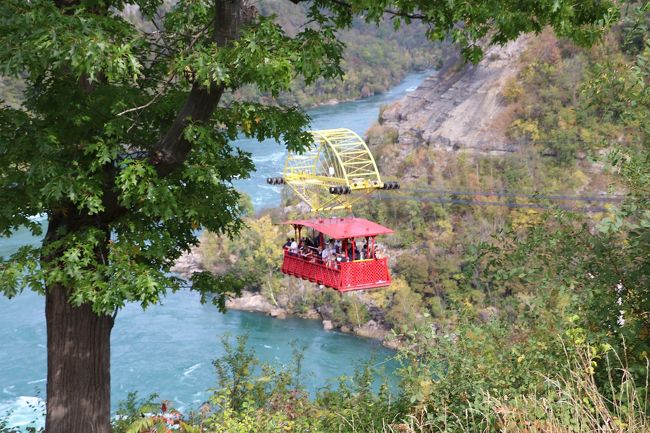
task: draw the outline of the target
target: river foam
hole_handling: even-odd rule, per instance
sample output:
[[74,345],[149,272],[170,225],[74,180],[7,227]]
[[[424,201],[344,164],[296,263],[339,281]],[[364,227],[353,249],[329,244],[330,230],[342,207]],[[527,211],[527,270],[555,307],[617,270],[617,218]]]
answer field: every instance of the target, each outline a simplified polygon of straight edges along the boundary
[[44,427],[44,419],[45,401],[35,396],[20,396],[12,400],[0,400],[0,425],[2,424],[2,420],[6,420],[9,426],[23,429],[27,427],[32,427],[39,429]]

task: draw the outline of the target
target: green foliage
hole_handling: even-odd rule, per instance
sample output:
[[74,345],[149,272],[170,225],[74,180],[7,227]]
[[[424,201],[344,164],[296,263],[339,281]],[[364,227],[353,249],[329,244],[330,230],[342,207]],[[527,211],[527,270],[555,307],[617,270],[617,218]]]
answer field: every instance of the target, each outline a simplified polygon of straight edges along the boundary
[[[569,290],[575,298],[575,307],[586,341],[606,342],[627,356],[627,370],[638,382],[642,382],[650,349],[648,337],[650,326],[647,313],[649,309],[650,242],[649,204],[650,176],[648,176],[649,156],[650,94],[645,84],[650,76],[647,60],[649,55],[647,35],[644,50],[636,55],[633,62],[628,64],[608,59],[593,66],[594,74],[590,75],[583,91],[585,109],[597,115],[594,121],[613,125],[629,133],[628,145],[611,145],[606,157],[601,159],[616,171],[627,192],[626,202],[603,217],[597,225],[576,215],[559,213],[528,230],[525,237],[510,235],[498,242],[498,247],[484,257],[490,257],[484,275],[493,290],[514,292],[540,291]],[[605,373],[600,369],[596,380],[599,385],[606,384]],[[648,13],[637,9],[636,19],[644,22]]]
[[396,278],[391,285],[391,290],[394,291],[391,302],[386,309],[386,319],[395,329],[402,330],[414,329],[421,321],[422,315],[427,313],[421,295],[414,290],[403,280]]
[[429,260],[425,257],[421,255],[404,255],[398,259],[394,269],[405,278],[411,288],[421,292],[428,283],[429,277]]
[[393,400],[387,382],[381,385],[378,392],[373,391],[374,379],[377,373],[376,369],[372,367],[372,359],[364,365],[359,366],[351,378],[340,377],[337,388],[325,388],[318,393],[314,404],[323,413],[321,422],[323,431],[358,432],[375,432],[384,431],[386,425],[394,421],[399,415],[400,407],[399,403]]
[[[491,396],[485,399],[483,407],[492,408],[494,423],[507,431],[520,432],[530,431],[527,426],[534,426],[547,431],[597,431],[605,428],[632,433],[647,431],[650,426],[647,410],[647,386],[634,381],[624,363],[605,348],[596,349],[587,345],[578,348],[575,355],[567,356],[562,374],[549,374],[546,378],[546,386],[543,392],[529,396],[516,396],[508,401]],[[592,374],[593,366],[603,364],[609,375],[607,386],[608,391],[603,392],[597,385]],[[623,379],[619,380],[612,379],[615,372]]]
[[[630,55],[642,58],[647,37],[644,29],[650,15],[647,6],[636,4],[626,6],[621,19],[600,45],[590,51],[581,51],[566,40],[559,40],[547,32],[530,46],[523,59],[523,68],[516,81],[508,84],[504,93],[506,97],[516,89],[517,97],[510,95],[509,102],[516,102],[516,117],[509,130],[510,136],[514,139],[541,142],[545,147],[545,153],[552,155],[565,165],[573,163],[578,152],[593,152],[613,141],[624,141],[628,143],[639,139],[634,132],[643,123],[622,114],[631,111],[623,104],[629,100],[621,96],[640,91],[645,85],[641,76],[643,68],[636,60],[636,67],[629,68]],[[607,86],[599,86],[598,91],[592,91],[595,82],[608,82]]]
[[[528,370],[524,364],[521,369],[528,382],[534,385],[534,389],[514,391],[511,380],[522,376],[518,368],[511,372],[509,363],[492,367],[487,377],[478,377],[468,368],[467,375],[454,384],[446,376],[453,373],[454,366],[446,363],[448,359],[436,359],[450,366],[444,369],[434,368],[436,372],[443,370],[440,377],[424,375],[419,382],[410,382],[406,395],[411,403],[408,414],[402,414],[403,426],[410,431],[433,432],[466,432],[503,431],[514,432],[547,431],[564,431],[587,432],[609,429],[613,431],[642,432],[648,428],[649,422],[647,411],[647,391],[630,374],[625,364],[606,345],[599,347],[573,342],[566,352],[559,354],[552,370]],[[608,373],[609,380],[606,389],[598,388],[593,374],[594,366],[602,366]],[[478,347],[487,344],[488,358],[492,355],[491,342],[478,343]],[[507,375],[501,378],[491,375],[493,370]],[[450,395],[448,387],[460,393]],[[413,365],[423,366],[414,359]],[[522,353],[517,360],[526,359]],[[484,361],[477,359],[478,366]],[[622,379],[613,378],[620,375]]]
[[647,36],[650,25],[650,4],[641,2],[629,2],[626,6],[623,16],[620,23],[620,44],[624,52],[629,55],[638,55],[645,49],[645,45],[647,41]]
[[16,433],[15,429],[9,427],[9,422],[8,418],[10,414],[11,413],[5,413],[7,414],[3,414],[3,418],[0,418],[0,432],[3,433]]
[[228,340],[227,336],[221,339],[227,354],[213,362],[218,376],[218,386],[210,400],[210,407],[203,408],[198,420],[189,420],[212,432],[225,432],[254,431],[270,432],[281,431],[304,431],[317,420],[310,418],[314,413],[302,384],[302,363],[304,349],[293,343],[293,361],[289,367],[278,370],[269,365],[261,365],[246,346],[247,336],[239,336],[234,347]]
[[277,225],[274,225],[270,216],[266,215],[258,218],[248,218],[244,220],[246,227],[241,230],[237,238],[230,238],[226,236],[220,236],[207,232],[202,235],[200,253],[205,267],[222,273],[236,274],[245,279],[248,285],[271,291],[275,288],[274,280],[279,274],[279,268],[282,258],[280,247],[284,242],[283,234]]
[[425,328],[414,330],[412,337],[418,340],[417,348],[402,349],[399,354],[402,364],[400,375],[403,379],[401,387],[407,398],[410,406],[416,416],[425,416],[428,421],[438,422],[456,416],[462,418],[467,407],[482,399],[485,394],[511,396],[530,393],[542,388],[543,380],[536,372],[556,371],[562,350],[555,333],[550,333],[544,324],[532,324],[525,330],[510,327],[506,324],[494,321],[484,325],[459,325],[452,334],[440,335]]
[[[214,411],[201,421],[209,432],[269,431],[325,432],[334,431],[346,432],[367,431],[381,431],[385,422],[397,416],[398,406],[392,403],[387,385],[381,386],[378,394],[374,392],[374,378],[377,372],[370,361],[357,369],[352,378],[341,377],[336,388],[328,387],[318,392],[314,400],[309,400],[301,384],[302,349],[294,347],[294,361],[287,370],[276,371],[268,365],[256,370],[250,368],[258,363],[245,348],[245,338],[241,338],[234,349],[224,340],[228,355],[216,361],[214,365],[227,365],[228,372],[218,377],[227,377],[226,381],[220,380],[220,387],[211,399]],[[231,390],[234,382],[250,390],[241,394],[242,400],[234,400]]]
[[[394,9],[390,9],[395,5],[390,0],[383,0],[370,3],[362,0],[349,1],[349,7],[345,4],[325,1],[315,3],[320,6],[329,5],[338,13],[337,24],[344,26],[349,24],[355,12],[363,11],[368,22],[379,22],[384,18],[387,8],[396,27],[420,18],[430,25],[427,35],[433,40],[444,40],[450,37],[460,45],[464,56],[469,60],[478,61],[483,52],[477,41],[486,36],[492,44],[501,44],[514,39],[522,33],[531,32],[540,33],[548,24],[559,34],[573,39],[582,44],[589,45],[597,41],[603,34],[603,24],[609,24],[617,18],[617,11],[613,3],[605,2],[596,4],[559,1],[548,1],[514,4],[506,2],[471,4],[464,5],[414,2],[401,3]],[[465,24],[458,27],[459,21]]]
[[160,404],[155,401],[159,398],[157,394],[152,394],[145,398],[138,398],[137,392],[129,392],[125,400],[119,402],[118,407],[112,422],[112,429],[113,433],[126,433],[131,430],[132,425],[143,418],[143,414],[154,413],[158,413],[160,409]]
[[[4,236],[23,224],[37,233],[41,228],[28,217],[46,212],[52,222],[76,212],[84,223],[60,225],[46,246],[25,248],[3,262],[0,288],[10,296],[27,286],[42,292],[44,287],[58,284],[74,288],[70,300],[76,304],[91,303],[96,312],[111,312],[132,300],[144,306],[158,302],[167,290],[178,290],[181,281],[168,272],[177,257],[197,243],[196,228],[203,227],[218,233],[233,234],[241,228],[239,195],[229,183],[235,178],[246,177],[253,166],[249,155],[229,145],[241,130],[247,137],[283,139],[289,148],[298,149],[306,143],[306,116],[300,110],[243,102],[217,109],[208,124],[191,123],[182,135],[192,146],[181,169],[161,177],[152,160],[146,157],[159,137],[163,137],[183,94],[190,90],[187,81],[174,79],[161,89],[159,84],[191,68],[195,83],[208,81],[233,89],[250,83],[274,94],[285,89],[298,73],[309,82],[317,77],[337,75],[341,47],[328,20],[288,38],[271,20],[261,19],[243,31],[240,39],[217,53],[209,35],[201,32],[189,49],[184,42],[185,34],[205,27],[214,13],[211,2],[180,3],[166,15],[164,25],[171,51],[151,62],[150,57],[156,43],[118,15],[97,15],[94,10],[80,8],[73,14],[65,14],[49,2],[5,2],[0,10],[3,17],[1,58],[6,72],[16,75],[29,72],[24,110],[5,107],[0,111],[0,142],[5,144],[0,155],[2,208],[0,222]],[[145,104],[149,109],[137,109],[137,115],[124,115],[125,109]],[[223,287],[218,280],[212,282],[213,292],[222,293]],[[90,45],[74,44],[74,49],[64,48],[79,39]],[[182,17],[189,13],[195,18],[189,22]],[[199,288],[204,292],[211,284],[202,284]],[[15,30],[25,37],[15,38]],[[39,32],[29,31],[34,24]]]
[[[245,347],[245,338],[238,340],[236,347],[224,340],[228,353],[214,364],[226,366],[227,372],[208,404],[182,418],[178,429],[182,432],[328,432],[337,431],[343,433],[413,431],[425,432],[496,431],[530,432],[531,427],[543,431],[597,431],[605,426],[615,431],[645,432],[649,424],[646,408],[647,391],[630,375],[626,365],[607,345],[590,346],[576,338],[581,332],[567,321],[564,340],[546,328],[547,322],[525,329],[529,338],[515,338],[503,323],[492,322],[481,326],[469,324],[459,327],[456,333],[441,337],[424,328],[413,331],[420,345],[401,348],[398,357],[402,362],[398,397],[391,394],[386,383],[374,392],[374,378],[377,372],[370,361],[357,369],[353,377],[339,379],[338,386],[321,389],[314,399],[309,399],[299,385],[301,352],[295,352],[294,365],[286,370],[276,371],[268,366],[258,369],[249,368],[259,364]],[[150,432],[160,421],[160,417],[152,416],[135,420],[126,431],[135,433]],[[602,367],[609,376],[608,390],[599,389],[594,379],[594,367]],[[260,392],[242,393],[235,409],[232,391],[233,382]],[[128,405],[130,414],[138,406],[131,395]]]
[[[218,359],[213,362],[217,375],[221,399],[219,403],[225,405],[235,411],[241,410],[245,402],[248,402],[260,404],[260,400],[265,396],[265,380],[251,380],[254,376],[254,370],[257,366],[258,362],[252,353],[248,351],[246,346],[247,340],[247,336],[237,336],[236,346],[232,346],[228,340],[230,336],[224,335],[221,340],[226,353],[222,358]],[[226,403],[222,399],[227,399]]]

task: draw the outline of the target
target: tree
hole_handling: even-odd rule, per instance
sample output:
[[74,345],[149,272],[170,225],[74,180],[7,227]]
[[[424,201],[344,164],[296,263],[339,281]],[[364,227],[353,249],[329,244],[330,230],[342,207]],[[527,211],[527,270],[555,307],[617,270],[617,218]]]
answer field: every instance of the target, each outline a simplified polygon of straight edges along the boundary
[[[309,24],[291,38],[270,17],[262,17],[244,0],[180,0],[172,5],[164,0],[2,0],[0,7],[0,59],[3,75],[24,78],[26,89],[21,108],[2,105],[0,112],[0,230],[5,237],[23,225],[39,235],[41,228],[30,216],[47,213],[48,223],[42,246],[24,247],[0,263],[0,291],[10,297],[27,287],[45,295],[48,355],[46,431],[53,433],[90,431],[104,433],[110,432],[110,335],[116,312],[127,302],[139,302],[143,308],[160,300],[168,290],[177,290],[182,282],[168,272],[175,259],[197,242],[197,228],[234,235],[241,225],[241,210],[231,180],[248,175],[254,168],[250,156],[229,144],[241,133],[261,140],[271,137],[298,151],[310,143],[307,115],[298,108],[240,102],[219,106],[222,95],[249,84],[277,96],[299,75],[309,84],[319,77],[340,77],[341,44],[336,37],[336,29],[349,26],[355,16],[375,23],[387,16],[397,25],[416,19],[429,24],[428,38],[441,40],[450,37],[459,44],[466,58],[477,62],[482,52],[478,42],[503,43],[529,31],[539,32],[549,24],[560,34],[588,44],[597,39],[614,12],[610,2],[576,2],[568,0],[517,2],[504,0],[462,2],[331,0],[307,1]],[[225,294],[235,282],[198,273],[191,286],[223,308]],[[137,6],[144,20],[130,22],[121,11]]]

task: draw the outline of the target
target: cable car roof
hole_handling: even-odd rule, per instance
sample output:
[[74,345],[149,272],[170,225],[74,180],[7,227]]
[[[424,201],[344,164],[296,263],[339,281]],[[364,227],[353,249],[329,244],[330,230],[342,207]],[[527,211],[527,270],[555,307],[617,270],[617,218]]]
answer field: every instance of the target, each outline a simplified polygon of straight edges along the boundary
[[372,236],[394,233],[393,230],[371,221],[361,218],[347,217],[343,218],[338,217],[334,218],[317,218],[302,220],[295,220],[283,222],[282,224],[298,225],[312,228],[335,239]]

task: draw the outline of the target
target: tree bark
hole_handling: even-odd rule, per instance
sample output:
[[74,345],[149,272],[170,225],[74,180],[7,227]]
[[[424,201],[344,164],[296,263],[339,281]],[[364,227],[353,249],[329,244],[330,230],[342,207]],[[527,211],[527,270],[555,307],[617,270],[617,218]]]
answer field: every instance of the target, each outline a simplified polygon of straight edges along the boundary
[[110,337],[114,319],[110,316],[95,314],[88,303],[75,308],[68,300],[71,289],[56,285],[48,288],[46,295],[47,351],[48,360],[47,385],[47,409],[45,429],[46,433],[110,433]]
[[[111,433],[110,414],[110,336],[114,321],[114,317],[104,314],[96,314],[89,303],[74,307],[70,302],[70,295],[73,291],[73,287],[66,287],[59,284],[51,284],[46,287],[46,302],[45,309],[47,332],[47,382],[46,403],[47,407],[45,429],[46,433]],[[66,234],[84,229],[93,223],[89,217],[76,211],[73,205],[68,205],[66,210],[50,215],[47,232],[43,242],[45,249]],[[105,238],[95,251],[98,262],[106,256],[110,231],[104,226]],[[54,265],[63,253],[62,249],[56,249],[41,258],[44,267]]]

